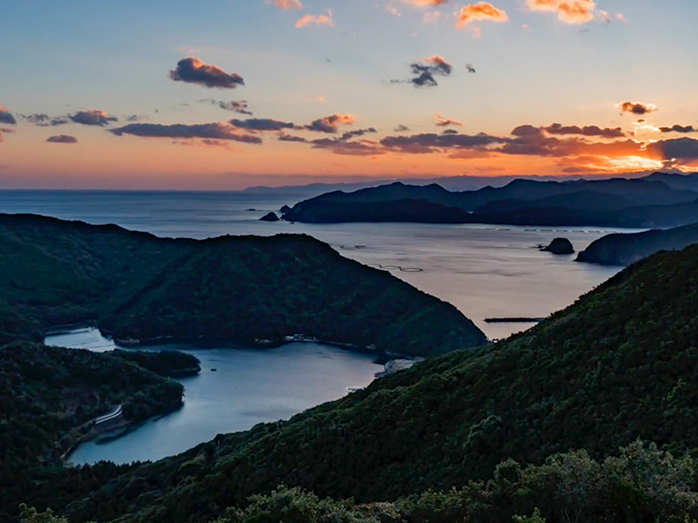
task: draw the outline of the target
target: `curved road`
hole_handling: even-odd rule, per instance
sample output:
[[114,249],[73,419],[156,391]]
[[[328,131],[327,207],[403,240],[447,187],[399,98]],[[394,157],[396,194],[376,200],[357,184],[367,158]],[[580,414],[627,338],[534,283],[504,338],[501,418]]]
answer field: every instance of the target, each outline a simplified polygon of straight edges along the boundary
[[122,415],[122,405],[120,404],[113,409],[108,413],[98,417],[93,420],[95,425],[97,425],[117,418]]

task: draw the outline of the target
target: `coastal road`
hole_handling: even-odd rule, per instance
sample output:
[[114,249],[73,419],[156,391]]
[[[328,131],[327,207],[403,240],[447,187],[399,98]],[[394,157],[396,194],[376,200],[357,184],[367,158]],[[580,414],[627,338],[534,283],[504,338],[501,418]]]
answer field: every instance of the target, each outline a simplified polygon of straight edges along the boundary
[[98,417],[93,420],[95,425],[97,425],[117,418],[121,416],[123,411],[121,403],[113,409],[108,413]]

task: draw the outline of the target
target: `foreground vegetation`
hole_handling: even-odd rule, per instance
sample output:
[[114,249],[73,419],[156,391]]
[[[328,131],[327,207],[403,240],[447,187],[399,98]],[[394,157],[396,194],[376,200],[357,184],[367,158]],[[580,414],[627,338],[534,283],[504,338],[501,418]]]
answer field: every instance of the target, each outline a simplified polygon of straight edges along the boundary
[[85,350],[69,350],[25,342],[18,342],[0,348],[0,521],[10,521],[16,514],[18,502],[46,479],[46,468],[60,466],[63,457],[76,443],[92,435],[94,418],[109,411],[116,405],[122,405],[124,422],[135,423],[177,408],[182,404],[183,386],[114,355],[92,353]]
[[326,341],[409,355],[429,355],[482,344],[487,340],[479,329],[451,305],[423,293],[385,272],[370,268],[342,257],[327,245],[305,235],[281,235],[270,238],[248,237],[224,237],[201,241],[163,239],[147,234],[127,231],[116,226],[96,226],[29,215],[0,215],[0,343],[22,338],[40,341],[47,326],[94,321],[104,333],[131,343],[155,343],[175,340],[202,343],[236,342],[251,345],[282,344],[284,337],[299,333]]
[[[469,489],[472,481],[489,483],[506,460],[541,467],[554,455],[578,449],[600,464],[637,440],[654,441],[661,452],[694,456],[698,448],[698,385],[693,378],[698,370],[698,321],[694,305],[698,297],[698,246],[680,252],[659,254],[631,267],[565,309],[530,330],[481,352],[465,351],[434,358],[336,401],[297,415],[288,422],[259,425],[246,432],[220,436],[181,455],[102,478],[87,495],[53,497],[42,493],[44,503],[77,522],[95,520],[146,523],[202,523],[220,516],[225,507],[245,507],[249,496],[270,491],[282,483],[336,499],[352,498],[358,503],[388,502],[434,492]],[[537,500],[529,505],[511,504],[511,514],[529,515],[537,505],[545,518],[556,519]],[[604,498],[608,511],[630,505],[629,514],[639,513],[627,502]],[[609,521],[635,521],[629,516],[609,516]],[[695,482],[684,475],[686,488],[696,492]],[[493,512],[506,503],[500,499],[492,507]],[[509,513],[489,520],[505,521]],[[640,516],[636,521],[654,521]],[[656,478],[671,476],[660,472]]]
[[[242,507],[231,507],[211,523],[505,523],[587,523],[610,522],[693,523],[698,512],[698,492],[694,490],[696,463],[691,457],[676,458],[669,453],[658,450],[654,444],[644,445],[638,440],[619,450],[618,454],[597,462],[584,450],[557,454],[549,457],[542,465],[523,466],[511,459],[498,464],[490,481],[474,481],[459,489],[454,488],[444,491],[430,490],[390,502],[377,502],[358,504],[351,499],[339,501],[331,498],[322,498],[299,487],[290,488],[282,484],[268,493],[251,495]],[[23,523],[69,523],[68,519],[23,506]]]
[[[294,416],[289,421],[258,425],[246,432],[221,435],[182,454],[158,462],[122,467],[106,464],[72,470],[41,469],[41,477],[20,481],[22,500],[42,511],[50,507],[73,523],[102,520],[117,523],[204,523],[301,522],[466,522],[559,523],[584,522],[691,522],[698,517],[698,484],[695,473],[698,444],[698,356],[698,245],[679,252],[659,253],[632,266],[530,330],[492,346],[435,357],[345,397]],[[53,517],[35,513],[26,517]]]

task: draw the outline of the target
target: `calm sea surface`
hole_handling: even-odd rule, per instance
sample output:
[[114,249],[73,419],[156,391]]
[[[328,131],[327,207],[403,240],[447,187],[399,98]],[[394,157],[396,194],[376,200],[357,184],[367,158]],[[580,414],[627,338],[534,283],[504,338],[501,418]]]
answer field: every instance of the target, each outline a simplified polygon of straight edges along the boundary
[[[129,229],[149,232],[159,236],[200,238],[248,234],[266,236],[282,233],[305,233],[330,244],[343,255],[363,263],[380,267],[426,292],[453,304],[492,338],[501,338],[529,326],[520,324],[486,324],[483,319],[491,317],[543,317],[574,302],[580,296],[615,274],[618,269],[573,262],[575,256],[555,256],[535,248],[561,235],[569,239],[578,250],[615,229],[516,227],[477,225],[389,224],[351,224],[317,225],[258,221],[261,216],[286,204],[293,205],[300,198],[280,193],[262,196],[240,193],[60,191],[0,191],[0,213],[33,213],[97,224],[114,223]],[[104,459],[122,463],[135,460],[158,459],[187,449],[220,433],[247,429],[259,422],[283,419],[319,403],[341,397],[351,387],[364,387],[382,367],[373,363],[371,357],[313,343],[296,343],[265,351],[228,349],[196,350],[180,346],[176,348],[194,353],[202,362],[202,375],[182,380],[185,387],[185,408],[148,424],[124,437],[102,445],[92,442],[80,446],[70,459],[75,463],[91,463]],[[95,330],[85,329],[70,334],[46,338],[49,344],[95,350],[110,350],[114,346]]]

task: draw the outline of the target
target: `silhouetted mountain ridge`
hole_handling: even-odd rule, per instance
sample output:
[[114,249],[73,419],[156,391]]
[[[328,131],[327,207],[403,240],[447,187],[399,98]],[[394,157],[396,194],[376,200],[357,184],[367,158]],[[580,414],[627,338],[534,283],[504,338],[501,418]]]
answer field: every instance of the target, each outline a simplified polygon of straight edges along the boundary
[[[438,223],[453,223],[456,216],[460,223],[484,223],[522,225],[648,227],[668,227],[688,224],[698,221],[698,184],[693,177],[658,173],[651,176],[639,179],[616,178],[612,179],[564,181],[560,182],[517,179],[500,188],[487,187],[474,191],[450,192],[434,184],[427,186],[410,186],[399,182],[349,193],[335,191],[298,203],[284,215],[285,220],[318,223],[330,223],[360,221],[420,221]],[[405,208],[415,204],[409,202],[420,202],[421,208],[412,215]],[[381,208],[379,220],[374,211],[377,206]],[[458,215],[453,209],[461,209],[467,213]],[[423,202],[435,204],[428,209]]]

